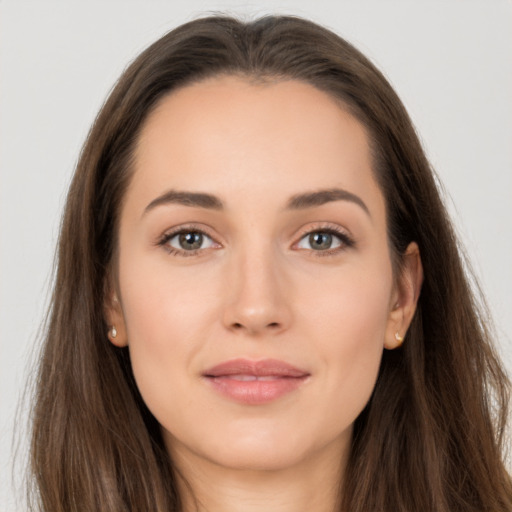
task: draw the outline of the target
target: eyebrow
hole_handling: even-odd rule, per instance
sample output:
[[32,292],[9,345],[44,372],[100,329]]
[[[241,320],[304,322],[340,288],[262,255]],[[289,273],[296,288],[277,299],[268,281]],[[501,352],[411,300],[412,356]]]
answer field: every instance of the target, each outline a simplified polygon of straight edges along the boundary
[[205,193],[170,190],[169,190],[149,203],[144,210],[143,215],[158,206],[169,204],[180,204],[186,206],[217,210],[223,210],[224,206],[221,200],[217,197],[213,195]]
[[341,200],[351,202],[359,206],[370,216],[370,213],[368,207],[360,197],[343,189],[335,188],[322,190],[313,192],[298,194],[291,197],[286,206],[286,209],[291,210],[300,210],[320,206],[327,203]]
[[[351,202],[359,206],[370,216],[369,208],[360,197],[348,191],[338,188],[333,188],[298,194],[291,197],[285,206],[285,210],[302,210],[323,205],[327,203],[341,200]],[[158,206],[170,204],[179,204],[190,207],[196,207],[214,210],[224,210],[224,205],[221,199],[214,195],[207,193],[169,190],[149,203],[144,210],[143,215]]]

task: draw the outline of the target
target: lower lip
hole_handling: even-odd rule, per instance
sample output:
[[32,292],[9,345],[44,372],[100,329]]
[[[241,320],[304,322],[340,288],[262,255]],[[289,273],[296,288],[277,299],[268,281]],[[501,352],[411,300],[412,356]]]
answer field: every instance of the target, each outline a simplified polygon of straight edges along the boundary
[[226,376],[224,377],[206,377],[214,389],[218,392],[240,403],[254,405],[258,405],[271,402],[299,388],[306,380],[308,376],[300,377],[279,377],[268,380],[240,381]]

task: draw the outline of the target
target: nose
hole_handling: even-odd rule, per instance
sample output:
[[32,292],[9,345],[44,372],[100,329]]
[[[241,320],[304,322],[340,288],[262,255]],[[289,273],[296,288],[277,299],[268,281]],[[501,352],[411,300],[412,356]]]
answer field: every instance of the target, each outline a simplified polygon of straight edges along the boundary
[[231,266],[227,283],[227,299],[224,310],[223,321],[226,328],[233,332],[239,332],[254,336],[271,334],[276,335],[286,330],[289,326],[291,321],[290,298],[292,291],[279,264],[278,258],[274,257],[271,250],[250,254],[240,255],[234,265]]

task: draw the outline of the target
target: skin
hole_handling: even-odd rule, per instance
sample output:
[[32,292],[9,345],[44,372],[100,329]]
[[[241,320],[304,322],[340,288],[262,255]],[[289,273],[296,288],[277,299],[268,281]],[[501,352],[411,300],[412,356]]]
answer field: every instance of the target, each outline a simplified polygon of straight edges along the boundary
[[[421,262],[416,244],[410,244],[404,259],[404,272],[399,276],[393,275],[387,237],[384,198],[372,174],[372,164],[365,128],[329,96],[309,85],[293,80],[256,85],[238,77],[224,76],[187,86],[166,96],[145,123],[136,149],[135,169],[120,215],[119,254],[115,283],[106,303],[107,320],[119,333],[110,341],[119,346],[129,345],[134,374],[143,398],[160,424],[168,451],[199,502],[200,511],[334,511],[351,439],[353,422],[367,403],[376,381],[383,349],[397,347],[396,332],[404,336],[413,315],[422,280]],[[216,392],[201,375],[215,364],[241,357],[256,360],[275,358],[306,370],[311,375],[298,389],[262,406],[238,403]],[[335,188],[346,190],[364,202],[342,199],[303,209],[285,209],[293,195]],[[215,194],[225,205],[221,210],[154,200],[171,190]],[[165,241],[165,235],[178,228],[207,233],[199,251],[187,256],[168,252],[180,248],[178,237]],[[333,236],[331,249],[312,247],[309,233],[324,233],[326,229],[338,229],[354,243]],[[181,484],[186,510],[195,510],[188,488]]]

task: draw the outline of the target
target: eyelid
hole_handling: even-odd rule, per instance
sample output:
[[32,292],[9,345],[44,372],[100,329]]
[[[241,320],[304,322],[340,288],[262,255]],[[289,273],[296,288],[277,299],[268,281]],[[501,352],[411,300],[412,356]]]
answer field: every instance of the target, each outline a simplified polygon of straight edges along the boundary
[[[170,254],[181,256],[193,256],[199,253],[204,253],[212,249],[222,248],[222,244],[217,241],[215,236],[210,233],[210,229],[201,224],[193,223],[189,223],[173,227],[166,230],[157,240],[155,245],[163,247]],[[332,234],[338,238],[340,242],[340,246],[330,249],[323,250],[305,249],[297,249],[303,251],[307,251],[317,256],[333,256],[345,250],[354,246],[356,242],[348,230],[339,225],[328,222],[322,222],[315,225],[309,224],[307,227],[301,228],[292,247],[295,248],[306,236],[320,232]],[[193,232],[200,233],[210,239],[216,247],[202,248],[186,251],[168,245],[169,240],[181,233],[186,233]]]
[[341,245],[338,247],[321,251],[310,249],[297,249],[314,253],[315,256],[333,256],[351,247],[355,246],[356,242],[354,238],[347,229],[335,224],[328,222],[321,222],[322,223],[313,226],[309,225],[306,227],[301,229],[298,235],[297,234],[298,240],[293,245],[295,248],[305,237],[315,233],[322,232],[331,234],[337,237],[340,241]]
[[205,229],[204,225],[200,225],[195,223],[189,223],[176,226],[168,229],[161,235],[158,238],[155,245],[162,247],[170,254],[182,256],[192,256],[213,248],[197,249],[187,251],[170,246],[168,243],[174,237],[182,233],[199,233],[209,238],[217,247],[212,247],[216,249],[222,246],[210,232],[209,234],[209,229]]

